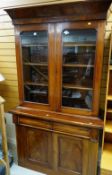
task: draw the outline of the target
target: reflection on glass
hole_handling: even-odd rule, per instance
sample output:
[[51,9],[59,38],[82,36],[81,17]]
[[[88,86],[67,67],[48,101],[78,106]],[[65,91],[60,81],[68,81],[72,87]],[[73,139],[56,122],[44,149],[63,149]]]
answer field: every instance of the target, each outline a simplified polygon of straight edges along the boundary
[[63,67],[63,83],[66,84],[66,83],[70,85],[81,86],[91,88],[93,84],[93,67],[83,67],[85,68],[81,67],[77,67],[73,68],[72,66],[71,68],[65,67],[67,68]]
[[40,103],[48,103],[48,35],[46,31],[35,31],[33,32],[22,32],[21,35],[22,52],[23,64],[24,82],[24,97],[26,101],[28,101]]
[[63,45],[63,80],[62,99],[62,105],[68,107],[79,108],[88,109],[92,109],[92,108],[93,85],[94,67],[95,59],[96,39],[96,31],[92,29],[87,29],[85,30],[64,30],[63,33],[62,37]]
[[87,108],[91,109],[92,107],[92,91],[87,90],[83,90],[82,88],[82,90],[78,89],[69,89],[63,88],[63,97],[62,102],[63,106],[73,107],[76,108],[80,108],[78,107],[83,108]]

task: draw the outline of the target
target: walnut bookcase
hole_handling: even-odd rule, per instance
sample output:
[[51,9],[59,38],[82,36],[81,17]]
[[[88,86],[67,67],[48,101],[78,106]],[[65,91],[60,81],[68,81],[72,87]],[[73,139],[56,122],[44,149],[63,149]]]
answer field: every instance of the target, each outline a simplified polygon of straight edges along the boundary
[[99,104],[100,84],[102,68],[102,64],[104,40],[104,34],[106,14],[111,2],[110,0],[105,1],[101,0],[95,1],[91,0],[81,1],[76,1],[78,2],[53,5],[12,9],[8,9],[6,10],[11,17],[15,26],[16,44],[16,51],[18,75],[19,94],[20,104],[18,107],[12,110],[14,122],[16,126],[19,164],[20,165],[46,173],[49,175],[96,175],[97,173],[99,146],[99,132],[103,127],[103,122],[99,116]]

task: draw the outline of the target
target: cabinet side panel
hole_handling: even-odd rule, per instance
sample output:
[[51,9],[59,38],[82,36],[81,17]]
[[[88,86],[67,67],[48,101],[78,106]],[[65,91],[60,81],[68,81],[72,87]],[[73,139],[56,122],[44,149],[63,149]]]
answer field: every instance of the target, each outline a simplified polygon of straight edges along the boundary
[[18,158],[18,164],[22,164],[23,163],[25,159],[25,155],[24,148],[26,147],[25,136],[25,128],[21,126],[21,127],[18,125],[16,125],[16,134],[17,144]]

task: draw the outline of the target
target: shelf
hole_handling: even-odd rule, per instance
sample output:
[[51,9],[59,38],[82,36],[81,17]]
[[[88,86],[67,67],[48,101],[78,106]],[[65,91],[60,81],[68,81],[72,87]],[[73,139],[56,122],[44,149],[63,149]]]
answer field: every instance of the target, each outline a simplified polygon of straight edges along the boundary
[[112,109],[107,109],[108,114],[109,113],[112,113]]
[[93,88],[81,86],[77,86],[68,84],[64,84],[63,87],[64,88],[74,89],[85,90],[93,90]]
[[36,90],[32,90],[31,92],[30,90],[30,94],[34,94],[35,96],[35,94],[39,96],[47,96],[47,92],[45,91]]
[[45,43],[43,44],[25,44],[21,46],[24,47],[44,47],[42,46],[47,47],[48,47],[48,46],[47,42],[45,45]]
[[110,133],[112,133],[112,121],[108,120],[106,122],[105,128],[105,132]]
[[30,82],[25,82],[24,85],[28,85],[37,86],[48,86],[48,84],[46,83],[42,83]]
[[37,63],[25,62],[24,65],[33,66],[48,66],[48,64],[43,62],[44,63],[40,62],[42,63]]
[[73,64],[63,64],[63,67],[83,67],[81,68],[86,67],[90,67],[94,68],[94,65],[81,64],[77,64],[71,63]]
[[109,68],[109,70],[112,70],[112,65],[110,65]]
[[107,100],[112,100],[112,95],[108,95],[107,98]]
[[109,171],[112,171],[112,144],[106,143],[104,146],[103,154],[102,155],[101,168],[102,169]]
[[86,46],[93,47],[94,46],[95,48],[96,44],[97,43],[89,43],[91,42],[87,43],[86,42],[84,43],[71,42],[66,42],[62,44],[64,45],[62,46],[69,47],[79,46],[88,47]]

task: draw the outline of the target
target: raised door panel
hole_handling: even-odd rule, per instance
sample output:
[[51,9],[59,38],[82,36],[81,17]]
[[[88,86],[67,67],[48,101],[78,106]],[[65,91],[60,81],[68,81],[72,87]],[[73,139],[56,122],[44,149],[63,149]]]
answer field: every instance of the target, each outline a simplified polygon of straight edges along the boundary
[[[22,138],[23,141],[22,141],[24,145],[22,149],[22,152],[24,152],[24,157],[23,161],[25,164],[29,164],[33,166],[34,165],[43,166],[49,168],[53,167],[52,166],[52,133],[43,130],[31,128],[29,127],[24,127],[24,138]],[[20,129],[22,128],[20,125]],[[20,141],[21,139],[20,140],[17,141]]]
[[58,135],[57,138],[57,170],[66,174],[66,173],[72,175],[87,175],[88,159],[88,141],[83,141],[85,140],[77,138],[70,136]]
[[59,167],[65,169],[72,171],[81,173],[82,169],[82,150],[83,152],[82,147],[82,142],[77,140],[75,140],[68,138],[60,137],[59,140]]

